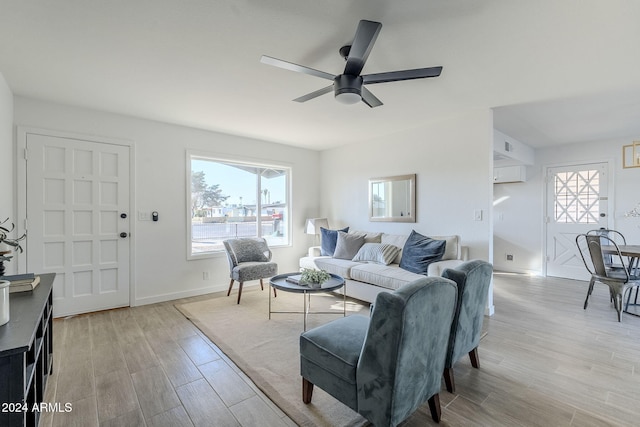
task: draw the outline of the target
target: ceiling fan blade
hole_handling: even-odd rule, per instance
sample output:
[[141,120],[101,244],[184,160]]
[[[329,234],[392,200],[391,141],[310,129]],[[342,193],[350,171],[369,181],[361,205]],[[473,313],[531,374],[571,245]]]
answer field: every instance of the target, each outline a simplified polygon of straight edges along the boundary
[[362,76],[363,78],[363,84],[371,84],[388,82],[406,80],[425,78],[434,77],[438,77],[441,73],[443,66],[439,66],[437,67],[423,68],[390,72],[371,74]]
[[371,51],[382,26],[382,23],[365,20],[361,20],[358,25],[354,40],[348,53],[344,74],[358,76],[362,70],[367,59]]
[[336,76],[331,74],[311,68],[282,60],[264,55],[261,58],[260,62],[266,64],[292,71],[297,72],[303,73],[314,76],[330,80],[333,80]]
[[293,101],[300,102],[302,103],[320,96],[333,91],[334,89],[333,83],[332,85],[326,87],[310,93],[302,96],[293,100]]
[[372,108],[383,105],[383,103],[366,88],[363,86],[361,90],[361,94],[363,102]]

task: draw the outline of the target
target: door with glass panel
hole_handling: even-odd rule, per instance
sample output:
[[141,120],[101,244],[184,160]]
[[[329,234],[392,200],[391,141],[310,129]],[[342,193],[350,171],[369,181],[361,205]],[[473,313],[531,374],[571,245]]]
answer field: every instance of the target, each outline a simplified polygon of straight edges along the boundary
[[130,147],[121,145],[31,133],[26,134],[27,163],[26,208],[28,222],[26,258],[28,270],[39,273],[56,272],[53,291],[55,317],[125,306],[130,304],[129,264],[130,260],[129,225]]
[[608,228],[608,208],[609,204],[608,193],[608,163],[595,163],[549,168],[547,172],[546,253],[546,271],[548,276],[584,280],[589,280],[590,276],[586,270],[579,253],[575,241],[577,235],[595,229],[603,227]]

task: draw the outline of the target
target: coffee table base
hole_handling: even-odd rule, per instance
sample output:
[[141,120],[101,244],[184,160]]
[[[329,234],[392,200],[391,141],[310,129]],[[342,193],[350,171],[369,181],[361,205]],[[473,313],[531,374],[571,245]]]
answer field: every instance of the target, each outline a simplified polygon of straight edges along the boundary
[[[303,293],[303,311],[273,311],[272,308],[271,296],[271,292],[269,292],[269,320],[272,314],[303,314],[303,330],[306,331],[307,329],[307,319],[309,314],[338,314],[340,313],[325,311],[310,311],[310,301],[312,293],[327,293],[331,291],[323,292],[319,292],[315,290],[311,292],[304,290],[298,293]],[[346,317],[346,283],[345,283],[342,290],[343,292],[343,316]]]

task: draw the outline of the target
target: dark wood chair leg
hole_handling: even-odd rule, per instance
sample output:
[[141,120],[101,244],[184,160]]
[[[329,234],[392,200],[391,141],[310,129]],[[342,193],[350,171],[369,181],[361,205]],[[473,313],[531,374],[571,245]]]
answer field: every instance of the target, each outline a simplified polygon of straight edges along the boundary
[[273,291],[274,297],[277,297],[276,289],[277,288],[273,287]]
[[445,368],[443,374],[447,391],[451,393],[455,393],[455,386],[453,369],[451,368]]
[[243,282],[239,282],[239,288],[238,295],[237,304],[240,304],[242,290],[243,288]]
[[261,277],[260,282],[261,290],[264,290],[263,280]]
[[306,379],[302,377],[302,397],[303,403],[308,404],[311,402],[312,398],[314,384],[310,382]]
[[471,364],[474,368],[480,368],[480,365],[478,352],[478,348],[476,347],[468,353],[470,358]]
[[436,423],[439,423],[441,418],[441,407],[440,405],[439,394],[437,393],[431,397],[428,401],[429,407],[431,412],[432,418]]
[[229,296],[232,289],[234,283],[234,279],[231,279],[228,291],[227,296]]

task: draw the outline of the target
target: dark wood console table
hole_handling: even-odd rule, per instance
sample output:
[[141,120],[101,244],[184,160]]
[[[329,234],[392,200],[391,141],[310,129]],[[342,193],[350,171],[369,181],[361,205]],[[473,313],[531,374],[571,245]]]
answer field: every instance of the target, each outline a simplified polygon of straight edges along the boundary
[[52,324],[53,313],[52,306],[52,287],[55,274],[40,274],[41,282],[33,291],[10,294],[10,319],[8,323],[0,327],[0,426],[37,426],[41,412],[40,404],[43,400],[47,379],[52,370],[53,337]]

